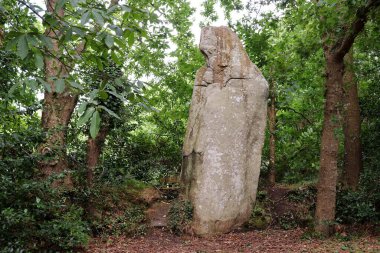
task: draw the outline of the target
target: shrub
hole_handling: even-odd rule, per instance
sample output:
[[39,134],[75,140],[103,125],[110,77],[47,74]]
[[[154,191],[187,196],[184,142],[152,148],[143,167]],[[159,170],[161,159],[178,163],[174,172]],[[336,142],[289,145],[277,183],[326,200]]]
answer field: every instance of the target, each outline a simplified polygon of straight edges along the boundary
[[87,224],[82,219],[83,210],[79,206],[68,203],[65,192],[59,192],[51,189],[49,183],[43,182],[25,180],[20,184],[13,184],[12,190],[15,196],[11,198],[6,192],[2,192],[0,199],[1,204],[0,221],[2,225],[0,228],[0,245],[7,245],[3,252],[21,251],[38,251],[42,249],[53,249],[57,251],[62,250],[68,252],[73,249],[86,245],[89,238],[88,234],[89,232]]
[[374,200],[367,193],[363,191],[359,191],[355,192],[347,190],[342,190],[338,192],[337,198],[336,217],[337,222],[347,224],[357,224],[369,222],[379,222],[379,218],[380,214],[378,210],[376,210]]
[[39,227],[38,233],[37,233],[40,238],[47,238],[50,240],[47,243],[50,248],[55,247],[59,249],[63,249],[66,251],[77,248],[78,246],[82,246],[87,244],[89,237],[88,232],[89,232],[87,224],[82,220],[82,216],[83,210],[75,206],[71,206],[69,209],[60,216],[42,223]]
[[259,200],[260,194],[258,194],[257,202],[255,204],[251,213],[250,219],[249,220],[245,225],[246,228],[259,229],[266,229],[271,224],[272,220],[271,214],[269,209],[265,206],[265,203],[263,203],[264,199]]
[[173,202],[171,207],[168,213],[168,226],[170,230],[171,231],[176,234],[180,234],[185,232],[189,230],[189,227],[193,217],[193,208],[190,202],[182,200],[178,200]]
[[101,220],[93,223],[93,224],[98,232],[103,235],[120,235],[135,236],[142,235],[146,233],[147,227],[145,223],[145,218],[144,209],[138,206],[135,206],[128,208],[124,211],[120,211],[115,213],[109,212],[103,215]]
[[45,249],[52,249],[56,251],[63,251],[68,252],[74,249],[85,245],[88,240],[88,227],[81,217],[83,212],[80,207],[69,200],[72,193],[69,191],[55,189],[51,187],[51,180],[38,180],[38,173],[37,166],[38,156],[33,154],[33,152],[41,139],[41,135],[37,129],[31,127],[22,131],[0,136],[2,141],[0,148],[1,159],[0,164],[0,243],[3,247],[0,252],[18,252],[22,251],[31,252],[39,252]]

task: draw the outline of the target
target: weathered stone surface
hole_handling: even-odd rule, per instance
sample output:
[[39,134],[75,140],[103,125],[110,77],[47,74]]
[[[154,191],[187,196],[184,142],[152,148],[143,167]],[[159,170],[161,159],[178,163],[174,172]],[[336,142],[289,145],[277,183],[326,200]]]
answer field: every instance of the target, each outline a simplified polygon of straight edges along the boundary
[[249,219],[252,205],[255,200],[259,174],[266,119],[268,84],[257,67],[250,61],[238,37],[228,27],[207,27],[202,29],[200,49],[207,59],[207,65],[199,69],[196,75],[188,124],[183,150],[183,163],[181,175],[181,180],[185,187],[185,195],[192,203],[194,207],[194,214],[192,226],[194,232],[199,235],[207,235],[227,232],[243,223]]

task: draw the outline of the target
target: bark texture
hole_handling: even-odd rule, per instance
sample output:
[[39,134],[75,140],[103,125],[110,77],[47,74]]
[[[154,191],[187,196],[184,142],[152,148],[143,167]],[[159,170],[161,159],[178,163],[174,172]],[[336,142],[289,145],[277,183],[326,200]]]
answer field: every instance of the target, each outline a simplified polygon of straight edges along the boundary
[[185,186],[186,196],[192,203],[194,208],[192,228],[194,233],[201,235],[208,235],[228,232],[235,227],[247,221],[250,217],[252,205],[255,200],[260,169],[262,148],[264,140],[264,132],[266,123],[268,84],[258,69],[249,59],[238,37],[228,27],[207,27],[202,29],[200,49],[207,59],[207,65],[198,70],[195,82],[187,130],[183,150],[183,163],[181,178]]
[[352,50],[345,56],[344,91],[344,112],[343,116],[344,148],[344,163],[342,179],[344,186],[352,190],[356,190],[358,186],[360,173],[362,169],[362,147],[360,133],[361,135],[361,129],[360,110],[357,84],[353,67],[353,54]]
[[[45,177],[51,176],[51,175],[63,172],[68,166],[66,151],[66,136],[67,128],[79,96],[72,94],[66,86],[65,90],[61,93],[57,93],[55,87],[52,77],[66,77],[68,73],[68,68],[61,62],[62,50],[58,45],[58,40],[61,36],[60,31],[49,28],[44,33],[51,38],[53,48],[50,50],[54,57],[49,56],[45,57],[45,74],[46,82],[51,86],[51,92],[45,91],[42,115],[42,126],[47,135],[45,141],[39,148],[40,152],[43,156],[43,158],[40,162],[41,171]],[[57,1],[58,0],[49,0],[46,2],[47,6],[47,12],[52,13],[52,15],[56,15],[60,18],[64,18],[64,10],[62,9],[54,11]],[[70,176],[66,176],[63,181],[64,185],[68,186],[71,185]],[[62,184],[62,182],[57,181],[53,184]]]
[[99,160],[100,156],[102,152],[102,148],[103,146],[109,131],[109,126],[106,122],[102,122],[102,126],[100,129],[98,134],[95,139],[89,137],[87,141],[87,171],[86,175],[87,179],[87,183],[88,187],[92,187],[94,180],[94,172]]
[[276,139],[275,133],[276,129],[276,106],[275,108],[276,95],[275,84],[273,80],[271,80],[269,86],[269,91],[270,103],[268,112],[269,126],[270,139],[269,140],[269,166],[268,181],[270,186],[274,186],[275,184],[276,179],[275,160],[275,153],[276,149],[275,145]]
[[340,109],[342,98],[343,69],[344,67],[343,61],[325,49],[326,67],[327,80],[325,85],[326,91],[326,99],[325,103],[323,127],[321,141],[320,168],[317,199],[316,215],[316,230],[321,233],[327,235],[332,232],[332,223],[335,218],[336,196],[336,187],[338,171],[337,166],[339,143],[337,132],[340,126]]

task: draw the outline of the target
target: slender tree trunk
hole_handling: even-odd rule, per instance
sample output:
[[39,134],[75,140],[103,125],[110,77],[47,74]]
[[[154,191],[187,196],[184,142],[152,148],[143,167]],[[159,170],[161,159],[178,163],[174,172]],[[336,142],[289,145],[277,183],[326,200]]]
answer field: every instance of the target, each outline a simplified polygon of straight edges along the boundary
[[342,180],[343,180],[343,185],[349,189],[356,190],[358,186],[360,172],[362,169],[362,148],[360,135],[361,131],[360,110],[357,85],[353,68],[353,54],[352,50],[345,56],[344,90],[344,112],[343,116],[344,148],[344,164]]
[[321,142],[320,167],[317,200],[315,218],[316,226],[315,230],[325,235],[329,235],[332,231],[332,224],[335,218],[336,193],[336,189],[338,170],[337,166],[339,142],[337,132],[340,127],[340,110],[342,99],[343,90],[342,90],[344,66],[343,59],[330,52],[329,48],[325,48],[326,68],[326,72],[327,78],[325,86],[326,90],[325,99],[324,119]]
[[89,137],[87,141],[87,171],[86,175],[87,179],[87,184],[88,188],[93,186],[94,176],[94,171],[98,163],[99,158],[102,152],[102,148],[104,144],[106,138],[109,131],[109,124],[103,124],[102,122],[103,125],[95,139]]
[[[68,166],[66,151],[66,134],[68,125],[77,102],[78,96],[71,93],[67,86],[62,93],[57,93],[55,90],[55,85],[51,78],[54,77],[67,77],[68,71],[65,65],[57,59],[62,53],[62,49],[58,45],[58,40],[61,35],[59,31],[48,28],[45,32],[46,35],[51,38],[53,47],[51,51],[57,58],[45,57],[45,74],[46,82],[51,86],[51,92],[45,91],[42,115],[42,126],[46,134],[45,142],[39,147],[40,153],[44,156],[40,163],[41,171],[45,177],[55,174],[63,172]],[[54,9],[58,0],[47,0],[47,12],[48,12],[61,18],[64,16],[64,11],[62,8],[55,13]],[[63,181],[63,185],[70,186],[71,182],[70,176],[66,176]],[[60,185],[62,182],[55,181],[53,185]]]
[[[97,136],[94,139],[89,136],[87,142],[87,155],[86,159],[87,165],[86,172],[87,186],[92,188],[94,180],[94,172],[98,163],[102,150],[105,141],[107,136],[110,129],[110,124],[112,124],[112,120],[108,117],[103,117],[101,123],[102,125]],[[119,0],[111,0],[109,8],[115,5],[119,5]],[[88,208],[89,213],[92,213],[92,207]],[[84,46],[82,45],[79,47],[81,48]]]
[[276,114],[275,101],[276,97],[275,92],[275,84],[273,80],[270,83],[270,92],[269,90],[270,96],[270,104],[268,112],[269,124],[269,131],[270,135],[269,144],[269,172],[268,177],[269,185],[274,187],[276,178],[275,163],[275,142],[276,120]]
[[[95,139],[89,137],[87,141],[87,156],[86,163],[87,161],[86,176],[86,183],[88,188],[92,188],[94,181],[94,172],[98,163],[102,150],[105,140],[109,131],[109,125],[102,122],[103,125],[100,129],[98,134]],[[92,217],[96,214],[96,209],[93,204],[91,197],[86,204],[86,211],[89,216]]]
[[2,26],[4,25],[2,24],[0,24],[0,47],[4,46],[3,45],[4,37],[4,31]]

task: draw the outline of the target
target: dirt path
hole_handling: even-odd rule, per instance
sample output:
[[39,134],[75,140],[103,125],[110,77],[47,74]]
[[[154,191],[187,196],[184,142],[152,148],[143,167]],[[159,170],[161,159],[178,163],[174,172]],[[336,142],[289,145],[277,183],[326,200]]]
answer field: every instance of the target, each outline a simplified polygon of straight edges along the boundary
[[96,253],[124,253],[128,252],[133,253],[160,253],[204,253],[219,252],[223,253],[242,252],[278,253],[285,252],[347,252],[380,252],[380,243],[379,238],[370,236],[352,239],[349,241],[344,241],[334,238],[326,240],[306,240],[301,238],[304,231],[300,229],[292,230],[279,230],[271,229],[260,231],[237,232],[209,238],[201,238],[189,236],[176,236],[165,230],[159,229],[152,229],[147,235],[135,238],[111,237],[103,240],[99,238],[92,240],[87,252]]

